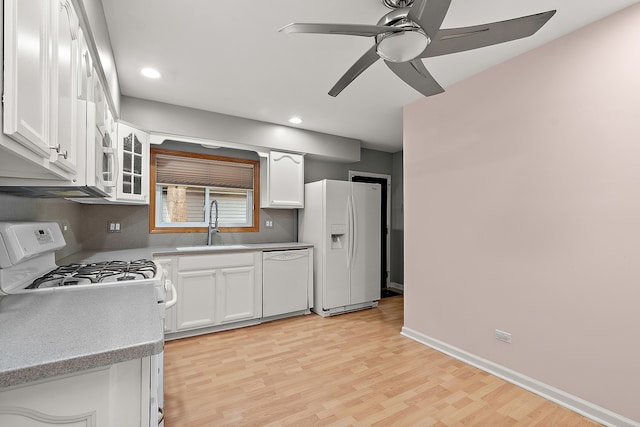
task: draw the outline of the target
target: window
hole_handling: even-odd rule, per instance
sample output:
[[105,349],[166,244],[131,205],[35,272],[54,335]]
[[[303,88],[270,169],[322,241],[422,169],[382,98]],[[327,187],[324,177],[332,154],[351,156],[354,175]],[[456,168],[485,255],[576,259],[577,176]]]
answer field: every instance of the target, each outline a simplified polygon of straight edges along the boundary
[[258,231],[258,193],[259,162],[255,160],[240,159],[152,148],[150,154],[151,174],[150,233],[161,233],[206,232],[210,220],[215,221],[216,211],[213,201],[217,202],[218,225],[220,230],[229,232]]

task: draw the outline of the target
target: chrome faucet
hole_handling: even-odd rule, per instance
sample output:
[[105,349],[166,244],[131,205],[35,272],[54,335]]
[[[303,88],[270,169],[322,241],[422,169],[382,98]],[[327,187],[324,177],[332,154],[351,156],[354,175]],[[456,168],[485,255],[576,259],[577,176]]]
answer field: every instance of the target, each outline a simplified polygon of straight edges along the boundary
[[[210,212],[208,226],[207,245],[212,245],[212,236],[214,232],[219,232],[218,223],[219,216],[218,215],[218,202],[214,199],[211,203],[210,208]],[[214,224],[212,218],[213,211],[215,205],[215,221]]]

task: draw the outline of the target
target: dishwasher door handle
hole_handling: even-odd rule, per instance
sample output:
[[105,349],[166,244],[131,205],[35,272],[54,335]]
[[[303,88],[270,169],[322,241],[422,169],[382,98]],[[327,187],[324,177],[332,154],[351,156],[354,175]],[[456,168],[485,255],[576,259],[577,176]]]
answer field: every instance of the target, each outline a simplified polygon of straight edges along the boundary
[[280,261],[288,261],[295,260],[308,257],[308,252],[305,250],[298,251],[294,251],[290,252],[278,253],[274,252],[274,253],[265,254],[264,260],[267,261],[271,260]]

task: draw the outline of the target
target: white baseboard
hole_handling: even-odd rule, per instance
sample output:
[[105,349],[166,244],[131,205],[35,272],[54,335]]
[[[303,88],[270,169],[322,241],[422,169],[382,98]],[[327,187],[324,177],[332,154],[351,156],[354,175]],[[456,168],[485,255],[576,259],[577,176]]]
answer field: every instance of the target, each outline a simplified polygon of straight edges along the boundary
[[392,289],[397,289],[403,291],[404,288],[403,284],[398,283],[394,282],[390,282],[388,287]]
[[612,427],[640,427],[640,423],[580,398],[505,367],[477,356],[438,340],[403,326],[401,334],[418,342],[498,377],[556,403],[601,424]]

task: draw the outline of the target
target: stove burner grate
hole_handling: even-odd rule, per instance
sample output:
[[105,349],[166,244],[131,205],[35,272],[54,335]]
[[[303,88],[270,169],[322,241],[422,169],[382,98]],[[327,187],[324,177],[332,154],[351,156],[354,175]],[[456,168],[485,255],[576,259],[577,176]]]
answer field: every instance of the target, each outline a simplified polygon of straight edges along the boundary
[[156,266],[154,262],[149,260],[142,259],[133,261],[111,261],[82,264],[72,264],[59,267],[39,278],[34,281],[27,289],[34,289],[87,284],[105,283],[125,281],[141,280],[153,278],[156,273]]

